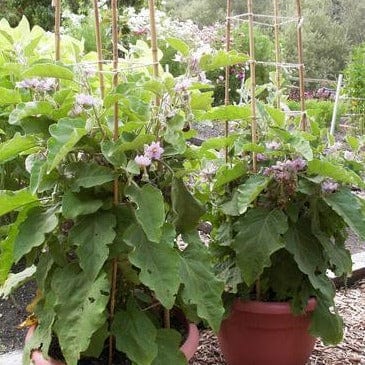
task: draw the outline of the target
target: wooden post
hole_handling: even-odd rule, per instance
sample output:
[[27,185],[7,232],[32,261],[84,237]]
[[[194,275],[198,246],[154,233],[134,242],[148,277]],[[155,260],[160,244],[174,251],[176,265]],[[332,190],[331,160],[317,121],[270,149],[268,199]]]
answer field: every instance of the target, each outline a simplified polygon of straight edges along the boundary
[[55,9],[55,30],[54,28],[55,36],[55,60],[58,61],[60,60],[60,41],[61,43],[60,36],[61,14],[61,0],[52,0],[52,5]]
[[[231,48],[231,18],[232,9],[231,11],[232,5],[232,0],[227,0],[227,12],[226,17],[227,15],[226,24],[226,51],[229,52]],[[229,93],[230,83],[230,66],[226,66],[225,71],[225,96],[224,103],[226,106],[229,105],[230,101]],[[229,133],[229,120],[225,121],[225,136],[228,137]],[[226,147],[225,150],[225,158],[226,164],[228,161],[228,147]]]
[[297,30],[297,43],[298,61],[299,83],[300,98],[301,116],[301,121],[300,125],[302,130],[306,130],[307,126],[307,120],[305,110],[305,91],[304,68],[303,48],[302,35],[302,22],[303,22],[301,6],[301,0],[296,0],[297,8],[297,15],[298,19]]
[[[256,87],[256,68],[255,51],[254,46],[255,48],[254,35],[254,17],[252,4],[252,0],[247,0],[247,4],[249,21],[249,45],[250,67],[251,89],[251,106],[252,120],[251,125],[252,143],[257,143],[257,127],[256,104],[256,99],[255,95]],[[257,172],[257,157],[255,152],[253,152],[252,155],[253,172]]]
[[[112,36],[113,58],[113,88],[115,89],[118,85],[118,68],[119,64],[118,43],[118,35],[119,31],[118,26],[118,0],[111,0],[112,20]],[[111,324],[114,317],[115,311],[117,287],[117,260],[113,259],[112,263],[111,282],[111,293],[109,311],[109,319]],[[114,105],[114,117],[113,140],[117,141],[119,137],[119,106],[117,100]],[[113,192],[114,197],[113,202],[116,207],[119,203],[119,181],[117,177],[114,180],[114,185]],[[114,352],[114,339],[112,335],[109,336],[109,351],[108,364],[112,365]]]
[[280,28],[279,21],[279,7],[278,0],[274,0],[274,23],[275,45],[275,54],[276,68],[276,72],[275,76],[277,88],[276,107],[280,108],[281,101],[280,92],[281,84],[280,86],[281,80],[281,70],[279,65],[281,61],[280,46],[279,32]]
[[330,129],[330,134],[334,136],[336,120],[337,116],[337,112],[340,94],[343,78],[343,74],[339,74],[336,91],[334,106],[333,112]]
[[101,98],[104,99],[105,93],[105,88],[103,70],[103,60],[102,43],[100,27],[100,21],[98,4],[98,0],[93,0],[94,13],[95,19],[95,29],[96,43],[98,62],[99,79],[100,91]]

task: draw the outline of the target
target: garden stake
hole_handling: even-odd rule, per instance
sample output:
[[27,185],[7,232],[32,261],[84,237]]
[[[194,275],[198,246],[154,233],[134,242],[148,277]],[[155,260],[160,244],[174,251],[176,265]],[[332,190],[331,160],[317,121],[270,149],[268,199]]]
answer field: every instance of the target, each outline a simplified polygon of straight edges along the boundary
[[305,131],[307,127],[306,115],[305,110],[305,96],[304,73],[303,49],[302,34],[302,22],[303,22],[301,6],[301,0],[296,0],[297,8],[297,16],[298,20],[297,31],[297,41],[298,61],[299,83],[300,97],[301,115],[301,119],[300,126],[303,131]]
[[281,77],[280,65],[281,61],[280,48],[279,32],[280,28],[279,19],[279,7],[278,0],[274,0],[274,24],[275,46],[275,53],[276,69],[276,73],[275,75],[277,88],[276,105],[277,108],[280,108],[281,101],[280,95],[280,91],[281,85],[280,87]]
[[[117,89],[118,83],[118,62],[119,58],[118,51],[118,0],[111,0],[112,20],[112,35],[113,57],[113,87]],[[114,317],[115,311],[116,294],[117,290],[117,259],[113,259],[112,264],[111,296],[110,301],[110,312],[109,314],[110,322],[111,324]],[[119,106],[117,100],[114,105],[114,121],[113,140],[117,141],[119,137]],[[114,196],[114,204],[116,207],[119,203],[119,182],[117,176],[114,180],[114,186],[113,190]],[[114,346],[114,339],[111,334],[109,337],[109,357],[108,359],[109,365],[112,365],[113,360]]]
[[104,99],[105,90],[104,79],[103,70],[103,66],[102,61],[103,63],[102,42],[100,28],[100,19],[99,14],[98,1],[97,0],[93,0],[94,13],[95,19],[95,28],[96,44],[98,61],[99,81],[100,89],[100,93],[101,99]]
[[[255,52],[254,48],[255,44],[254,39],[254,17],[252,5],[252,0],[247,0],[247,4],[249,21],[249,51],[250,61],[249,59],[250,67],[251,89],[251,102],[252,124],[251,123],[252,142],[253,144],[257,143],[257,128],[256,105],[255,91],[256,87],[256,69]],[[256,172],[257,168],[257,159],[256,154],[254,151],[252,154],[252,158],[253,172]]]
[[55,9],[55,60],[58,61],[60,60],[60,33],[61,13],[61,1],[59,0],[52,0],[52,5]]
[[[226,51],[229,52],[231,47],[230,48],[231,38],[230,36],[231,32],[231,8],[232,0],[227,0],[227,9],[226,30]],[[226,106],[229,105],[230,100],[229,97],[229,87],[230,67],[226,65],[225,72],[225,97],[224,102]],[[229,122],[227,119],[225,122],[225,137],[228,137],[229,133]],[[225,149],[225,161],[227,164],[228,160],[228,146],[226,146]]]
[[[153,74],[156,79],[159,75],[158,49],[157,40],[156,20],[155,11],[155,4],[154,0],[149,0],[148,4],[149,6],[149,16],[151,31],[151,48],[152,54],[153,70]],[[164,315],[163,319],[164,323],[164,328],[171,328],[170,310],[164,308]],[[155,103],[158,108],[161,102],[159,97],[156,95]],[[158,125],[159,128],[159,122]]]

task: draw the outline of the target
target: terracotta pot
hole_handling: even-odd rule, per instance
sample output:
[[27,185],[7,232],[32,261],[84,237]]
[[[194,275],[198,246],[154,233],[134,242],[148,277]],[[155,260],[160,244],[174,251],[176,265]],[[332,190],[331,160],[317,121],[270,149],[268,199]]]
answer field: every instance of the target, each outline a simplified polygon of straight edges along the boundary
[[289,303],[248,301],[236,300],[233,305],[230,315],[222,323],[218,336],[221,349],[225,358],[229,365],[304,365],[307,361],[313,349],[316,340],[309,334],[308,330],[310,323],[311,314],[315,307],[316,303],[315,299],[310,299],[306,308],[306,314],[295,317],[291,312]]
[[[185,320],[187,328],[187,337],[180,349],[184,354],[188,361],[192,358],[197,350],[199,342],[199,332],[197,327],[195,324],[189,323]],[[32,352],[31,359],[35,365],[65,365],[65,363],[51,358],[47,360],[43,356],[42,352],[39,350],[33,350]],[[28,331],[26,335],[25,342],[29,341],[33,334],[35,330],[35,326],[33,326],[28,329]]]

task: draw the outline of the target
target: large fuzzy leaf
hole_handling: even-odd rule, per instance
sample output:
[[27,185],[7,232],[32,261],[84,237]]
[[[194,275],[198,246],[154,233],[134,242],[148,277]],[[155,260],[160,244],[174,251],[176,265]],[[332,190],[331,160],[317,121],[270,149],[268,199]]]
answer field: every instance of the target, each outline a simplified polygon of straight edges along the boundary
[[191,230],[195,228],[198,224],[200,218],[205,212],[204,208],[191,194],[186,187],[183,181],[179,179],[174,178],[172,182],[171,196],[172,202],[172,206],[173,210],[176,214],[176,219],[175,217],[174,223],[176,227],[179,232],[186,232]]
[[206,54],[202,56],[199,63],[202,70],[208,71],[224,67],[229,66],[240,63],[243,63],[248,60],[248,55],[240,53],[234,50],[228,52],[221,50],[214,54]]
[[233,196],[231,201],[224,203],[221,208],[224,213],[228,215],[238,216],[246,212],[249,207],[258,196],[267,186],[270,181],[270,178],[262,176],[256,175],[249,178],[245,183],[240,185],[235,192]]
[[328,308],[332,307],[332,304],[327,305],[325,300],[319,296],[317,299],[317,304],[311,319],[311,325],[308,331],[315,337],[320,337],[326,346],[330,344],[335,345],[341,342],[343,338],[343,321],[341,317],[335,312],[332,311]]
[[58,226],[58,219],[54,208],[45,211],[40,207],[35,207],[30,210],[26,219],[19,225],[19,232],[14,243],[14,258],[16,262],[35,247],[37,247],[43,244],[46,238],[46,234],[51,232]]
[[7,299],[7,298],[13,291],[14,290],[22,285],[30,279],[34,274],[37,268],[33,265],[29,267],[20,272],[16,273],[11,273],[8,277],[3,286],[0,286],[0,298],[4,298]]
[[190,233],[183,235],[184,242],[188,243],[188,247],[182,252],[181,279],[184,287],[182,293],[184,301],[188,304],[192,305],[196,305],[199,317],[206,320],[214,331],[218,331],[224,312],[221,296],[224,288],[224,283],[218,280],[214,274],[212,267],[210,254],[196,233]]
[[214,185],[214,189],[217,189],[227,184],[232,181],[236,180],[237,179],[245,174],[247,170],[247,165],[246,167],[245,163],[240,161],[241,162],[237,163],[232,167],[228,166],[229,165],[224,165],[219,168],[217,172],[215,181]]
[[188,44],[181,40],[182,39],[174,38],[167,38],[166,41],[169,45],[170,46],[179,52],[184,56],[187,57],[189,54],[190,49],[189,48]]
[[[140,227],[136,225],[132,225],[126,232],[124,236],[126,243],[135,248],[129,255],[130,262],[141,270],[139,275],[140,281],[155,292],[156,297],[164,307],[171,309],[175,302],[175,297],[178,291],[180,283],[179,271],[181,262],[180,257],[170,242],[150,242]],[[166,231],[167,238],[171,234]]]
[[103,204],[103,200],[96,199],[87,195],[79,194],[75,194],[69,191],[63,196],[62,203],[62,213],[65,218],[74,219],[81,215],[85,215],[95,213],[99,209],[100,209]]
[[170,329],[159,329],[157,333],[157,337],[158,353],[157,357],[153,361],[152,365],[186,365],[187,361],[184,355],[180,350],[181,340],[181,335],[176,330]]
[[137,206],[135,214],[138,222],[143,229],[148,239],[153,242],[159,242],[162,234],[162,227],[165,221],[165,217],[164,200],[161,191],[152,185],[145,185],[141,188],[131,184],[126,190],[126,194]]
[[69,80],[73,80],[74,75],[72,71],[68,68],[64,66],[59,65],[50,63],[40,63],[38,64],[34,64],[23,73],[23,78],[36,77],[44,77],[64,79]]
[[365,187],[365,183],[361,177],[354,172],[338,164],[332,163],[332,162],[315,159],[308,162],[308,174],[317,174],[322,176],[331,178],[339,182],[346,184],[353,184],[360,187]]
[[44,116],[51,116],[54,110],[54,106],[50,102],[44,101],[30,101],[32,102],[19,103],[14,110],[10,113],[8,123],[14,125],[21,125],[23,119],[30,117],[37,117],[41,115]]
[[284,246],[282,235],[288,230],[287,220],[285,214],[279,210],[268,210],[261,208],[250,209],[236,224],[234,228],[238,232],[231,247],[235,250],[237,263],[241,270],[244,281],[249,286],[253,284],[259,277],[262,273],[265,267],[269,267],[271,263],[270,256]]
[[54,329],[58,337],[62,352],[68,365],[76,365],[81,352],[85,351],[88,347],[93,334],[104,324],[107,319],[106,307],[109,300],[109,295],[108,295],[110,284],[105,273],[101,274],[95,281],[91,280],[88,274],[84,272],[78,272],[78,269],[72,265],[55,270],[52,280],[52,288],[56,295],[55,311],[57,316],[54,325]]
[[313,287],[329,300],[334,297],[334,288],[332,283],[326,275],[327,266],[323,254],[323,249],[314,235],[307,231],[310,225],[309,221],[304,220],[295,226],[291,226],[285,236],[286,248],[293,256],[300,270],[307,275]]
[[116,224],[116,219],[114,215],[109,212],[97,212],[97,213],[83,217],[69,232],[69,239],[71,243],[77,247],[76,251],[79,257],[81,267],[92,280],[98,275],[108,256],[109,250],[108,245],[112,243],[116,235],[114,228]]
[[85,122],[83,119],[77,119],[65,118],[58,121],[58,123],[50,126],[50,133],[52,137],[48,141],[48,146],[49,152],[47,160],[48,164],[48,173],[52,171],[74,147],[81,138],[86,135]]
[[26,205],[34,203],[38,201],[38,198],[25,189],[21,189],[23,190],[14,191],[0,190],[0,216],[8,213],[14,210],[21,208]]
[[0,144],[0,164],[11,160],[19,156],[19,154],[24,153],[29,150],[37,146],[37,139],[33,136],[23,136],[16,134],[13,138],[5,142]]
[[245,106],[231,105],[221,106],[215,107],[199,116],[199,120],[213,120],[217,121],[238,120],[244,119],[248,120],[251,116],[251,111],[249,107]]
[[101,185],[108,182],[113,181],[114,177],[113,171],[110,168],[93,163],[76,162],[70,165],[67,170],[70,173],[74,176],[72,187],[74,190],[78,190],[80,187],[89,188],[95,186]]
[[323,197],[325,201],[337,214],[341,216],[349,227],[354,231],[365,241],[365,211],[363,211],[362,205],[360,199],[352,193],[347,189],[342,189],[332,194],[328,194]]
[[16,239],[19,232],[19,225],[26,219],[28,211],[31,207],[27,208],[22,210],[18,215],[15,222],[11,225],[6,238],[2,241],[0,241],[0,286],[4,283],[11,269],[14,260],[13,256],[14,248],[14,243]]
[[21,97],[19,90],[10,89],[2,87],[0,87],[0,105],[15,104],[22,102]]
[[112,326],[112,330],[115,336],[117,349],[127,354],[128,358],[138,365],[151,365],[158,353],[158,347],[156,342],[157,336],[157,330],[154,325],[145,312],[140,310],[132,300],[128,302],[127,310],[116,313]]

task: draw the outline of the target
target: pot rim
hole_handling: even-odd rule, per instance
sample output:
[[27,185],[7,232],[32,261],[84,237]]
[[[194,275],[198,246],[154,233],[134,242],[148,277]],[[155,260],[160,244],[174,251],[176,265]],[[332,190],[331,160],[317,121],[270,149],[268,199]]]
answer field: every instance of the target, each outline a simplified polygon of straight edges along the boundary
[[[287,314],[292,314],[290,302],[272,302],[254,301],[252,300],[248,301],[241,299],[237,298],[233,304],[232,309],[239,311],[254,313],[259,314],[270,314],[274,315]],[[311,312],[315,309],[317,302],[315,298],[310,298],[306,307],[305,306],[304,312]]]

